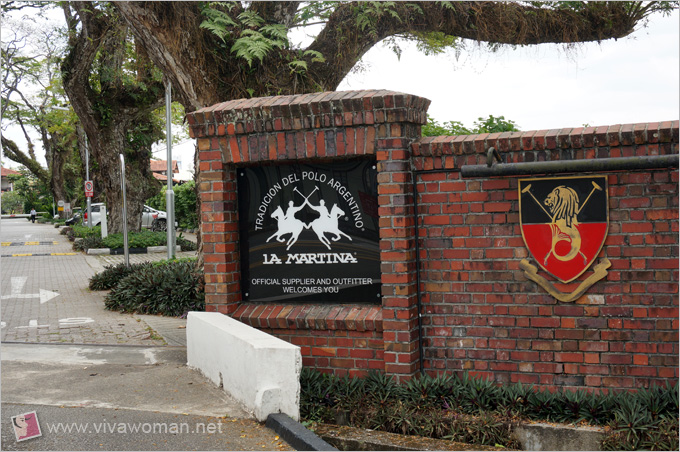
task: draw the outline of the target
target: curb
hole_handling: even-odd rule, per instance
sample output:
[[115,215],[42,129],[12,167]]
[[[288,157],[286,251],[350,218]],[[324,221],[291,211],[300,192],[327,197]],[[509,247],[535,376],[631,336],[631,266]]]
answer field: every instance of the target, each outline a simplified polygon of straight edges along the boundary
[[295,421],[287,415],[282,413],[270,414],[267,419],[265,426],[273,430],[292,447],[299,451],[336,451],[338,450],[306,428],[301,424]]
[[[150,247],[129,248],[128,253],[131,254],[143,254],[154,253],[167,252],[167,246],[154,246]],[[124,248],[109,249],[111,248],[104,248],[102,249],[88,249],[86,253],[88,255],[124,255]],[[182,252],[180,244],[175,246],[176,252]]]

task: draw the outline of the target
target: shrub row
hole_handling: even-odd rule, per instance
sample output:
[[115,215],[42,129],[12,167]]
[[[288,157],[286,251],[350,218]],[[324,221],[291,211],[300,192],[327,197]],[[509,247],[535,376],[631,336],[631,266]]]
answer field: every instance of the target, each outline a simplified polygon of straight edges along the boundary
[[110,310],[125,312],[145,314],[159,314],[169,316],[185,316],[188,311],[201,311],[205,309],[204,296],[204,281],[202,272],[196,269],[196,259],[181,259],[149,263],[133,264],[128,268],[123,264],[107,266],[104,271],[93,276],[90,280],[90,289],[95,290],[112,290],[105,298],[105,307]]
[[[101,230],[100,226],[89,228],[85,226],[75,225],[70,227],[66,227],[61,230],[61,234],[67,235],[70,241],[74,242],[73,249],[77,251],[84,251],[91,248],[109,248],[114,249],[123,248],[124,244],[123,233],[111,234],[105,238],[101,238]],[[143,230],[139,232],[132,232],[128,234],[128,246],[131,248],[143,248],[153,246],[165,246],[167,243],[167,234],[164,232],[154,232],[147,230]],[[182,251],[194,251],[197,249],[196,244],[191,241],[184,238],[181,235],[176,238],[176,244],[180,246]],[[81,238],[82,240],[75,241],[76,238]]]
[[642,389],[636,393],[598,393],[536,390],[533,386],[519,384],[500,386],[492,382],[463,375],[421,376],[399,386],[386,374],[372,372],[364,379],[332,376],[304,367],[301,379],[301,416],[308,422],[337,422],[339,418],[356,427],[382,430],[395,433],[421,435],[483,445],[500,445],[510,448],[519,447],[512,433],[514,424],[528,420],[605,425],[609,432],[603,444],[607,450],[631,450],[642,448],[661,450],[678,450],[678,386],[671,386]]

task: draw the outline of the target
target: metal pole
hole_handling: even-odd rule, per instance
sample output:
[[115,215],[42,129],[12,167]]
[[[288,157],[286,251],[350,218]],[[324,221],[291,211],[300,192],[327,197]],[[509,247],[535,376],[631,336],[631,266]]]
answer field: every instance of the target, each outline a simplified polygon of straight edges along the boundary
[[[91,197],[87,196],[86,199],[87,222],[87,226],[92,229],[91,199]],[[87,137],[85,137],[84,144],[85,148],[86,166],[86,180],[90,181],[89,174],[89,149]]]
[[130,268],[129,259],[128,236],[127,225],[127,212],[126,199],[125,166],[125,162],[123,154],[120,154],[121,168],[121,183],[123,203],[122,214],[123,229],[124,249],[124,259],[126,268]]
[[470,178],[474,177],[481,178],[485,177],[514,176],[538,174],[557,174],[571,172],[589,172],[618,171],[652,169],[678,168],[679,158],[678,154],[661,155],[628,157],[604,158],[581,160],[566,160],[511,163],[498,163],[490,165],[463,165],[460,169],[462,178]]
[[166,120],[167,176],[166,202],[167,216],[166,224],[167,228],[167,256],[169,260],[175,258],[175,245],[176,241],[175,232],[175,220],[174,197],[174,193],[172,185],[172,145],[171,122],[171,83],[168,81],[166,85],[166,91],[165,95],[166,105]]

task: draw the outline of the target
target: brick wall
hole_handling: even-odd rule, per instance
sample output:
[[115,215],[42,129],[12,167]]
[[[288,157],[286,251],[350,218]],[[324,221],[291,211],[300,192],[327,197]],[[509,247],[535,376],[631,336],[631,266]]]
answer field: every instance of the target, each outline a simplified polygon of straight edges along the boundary
[[[464,164],[485,164],[488,147],[499,149],[505,162],[529,162],[678,154],[678,121],[660,123],[452,137],[423,138],[413,144],[413,161],[418,174],[418,192],[426,368],[430,371],[455,371],[466,370],[504,382],[519,382],[556,387],[631,388],[678,379],[678,170],[672,169],[608,173],[610,230],[599,258],[607,257],[612,263],[608,276],[573,303],[559,302],[525,277],[518,264],[528,254],[520,231],[517,177],[462,179],[458,170]],[[588,273],[569,285],[556,284],[564,291],[571,291]]]
[[[462,179],[459,172],[461,165],[485,163],[488,147],[498,148],[506,162],[522,162],[678,154],[678,122],[452,137],[419,138],[429,101],[415,96],[387,91],[348,91],[230,101],[194,112],[187,117],[199,149],[199,179],[207,310],[221,312],[301,346],[304,365],[344,374],[361,374],[376,368],[405,379],[420,371],[420,335],[417,281],[419,261],[424,372],[467,370],[500,381],[518,381],[553,387],[631,388],[678,378],[678,171],[670,169],[608,173],[610,227],[601,255],[613,262],[608,275],[574,303],[558,302],[523,275],[518,262],[528,254],[519,229],[517,177]],[[298,162],[322,162],[358,157],[377,160],[382,289],[382,304],[374,306],[245,303],[241,302],[236,171],[241,166]],[[588,272],[563,289],[569,289],[588,276]]]

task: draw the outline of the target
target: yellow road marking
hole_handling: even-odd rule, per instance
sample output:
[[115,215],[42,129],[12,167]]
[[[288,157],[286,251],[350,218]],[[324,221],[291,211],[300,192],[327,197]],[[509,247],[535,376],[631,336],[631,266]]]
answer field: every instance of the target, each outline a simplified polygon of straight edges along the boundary
[[1,242],[1,246],[12,246],[41,245],[58,245],[59,243],[60,242],[54,241],[49,242],[45,241],[42,242],[38,241],[32,241],[30,242]]

